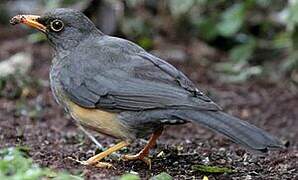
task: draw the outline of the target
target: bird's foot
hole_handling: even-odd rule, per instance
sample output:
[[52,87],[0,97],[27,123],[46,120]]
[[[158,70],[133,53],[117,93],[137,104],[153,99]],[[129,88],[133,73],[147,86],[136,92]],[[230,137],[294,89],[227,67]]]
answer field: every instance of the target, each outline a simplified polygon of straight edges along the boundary
[[150,148],[152,148],[156,143],[157,138],[162,134],[162,130],[164,129],[159,129],[153,133],[145,147],[137,154],[135,155],[126,155],[122,156],[122,159],[125,160],[141,160],[146,163],[149,167],[150,171],[151,169],[151,159],[147,156],[149,156],[149,152]]
[[123,154],[122,159],[126,161],[135,160],[141,160],[146,163],[149,167],[150,170],[151,168],[151,159],[147,156],[149,155],[142,154],[138,153],[140,154],[132,155],[124,155]]
[[112,164],[106,162],[92,161],[89,159],[85,161],[81,161],[77,159],[71,158],[73,157],[69,157],[67,158],[77,162],[78,163],[79,163],[86,166],[90,166],[90,165],[100,168],[112,168],[116,169],[115,168]]
[[110,169],[111,168],[116,169],[112,164],[105,162],[101,162],[89,163],[88,160],[86,161],[82,161],[81,164],[86,165],[92,165],[99,168],[105,168]]
[[119,143],[100,153],[91,157],[87,160],[86,161],[82,161],[71,158],[72,159],[79,163],[83,165],[93,165],[100,168],[110,168],[114,167],[112,164],[104,162],[101,162],[102,158],[103,159],[114,152],[120,149],[129,145],[129,143],[124,141],[123,141]]

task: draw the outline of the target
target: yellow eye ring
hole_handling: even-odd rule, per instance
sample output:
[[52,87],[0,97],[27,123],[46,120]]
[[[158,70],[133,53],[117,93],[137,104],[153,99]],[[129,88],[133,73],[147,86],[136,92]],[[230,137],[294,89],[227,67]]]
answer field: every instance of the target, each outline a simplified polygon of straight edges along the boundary
[[50,27],[52,31],[56,32],[60,32],[64,27],[64,23],[60,20],[57,19],[55,20],[50,23]]

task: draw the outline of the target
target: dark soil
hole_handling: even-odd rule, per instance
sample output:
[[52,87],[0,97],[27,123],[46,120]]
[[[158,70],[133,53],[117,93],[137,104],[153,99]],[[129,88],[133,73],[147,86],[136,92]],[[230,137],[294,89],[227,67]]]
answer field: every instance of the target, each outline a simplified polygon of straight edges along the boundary
[[[271,152],[264,154],[248,151],[221,136],[217,135],[198,125],[190,124],[178,126],[168,127],[160,139],[156,148],[151,153],[153,162],[151,171],[143,162],[126,162],[110,158],[106,160],[112,162],[116,169],[100,169],[93,167],[84,167],[67,157],[84,160],[96,153],[96,147],[75,125],[72,121],[54,101],[47,83],[39,88],[31,87],[30,92],[23,100],[0,97],[0,148],[14,146],[25,146],[29,148],[29,153],[35,162],[43,166],[61,170],[68,170],[76,174],[83,173],[86,179],[108,179],[129,172],[136,172],[145,179],[164,171],[177,179],[202,179],[203,173],[192,171],[191,165],[204,164],[231,168],[235,172],[230,174],[207,174],[210,179],[294,179],[298,177],[298,144],[297,140],[298,134],[298,96],[297,89],[285,81],[278,84],[270,83],[266,80],[251,80],[244,84],[235,85],[219,82],[217,78],[209,68],[191,61],[175,63],[177,67],[181,69],[195,81],[203,91],[208,89],[208,94],[229,113],[242,118],[266,130],[284,140],[290,142],[290,147],[285,150]],[[46,43],[32,45],[24,40],[20,40],[8,31],[4,31],[8,34],[0,37],[0,59],[4,59],[16,52],[25,50],[34,53],[34,65],[29,75],[33,78],[39,78],[47,82],[51,56],[51,51]],[[144,141],[136,141],[133,145],[121,151],[121,154],[137,152],[144,145]],[[101,135],[96,135],[98,141],[106,147],[118,142],[117,140]],[[38,108],[38,115],[31,116],[25,112]],[[19,109],[19,103],[25,103],[27,111]],[[17,36],[21,37],[23,34],[19,32]]]

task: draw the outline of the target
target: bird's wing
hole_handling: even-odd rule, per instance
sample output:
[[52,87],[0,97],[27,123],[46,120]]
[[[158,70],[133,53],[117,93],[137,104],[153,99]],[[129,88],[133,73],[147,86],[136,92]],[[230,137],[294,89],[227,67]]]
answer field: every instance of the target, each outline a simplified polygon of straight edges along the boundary
[[88,62],[82,63],[82,60],[72,64],[60,71],[60,80],[67,95],[75,102],[79,105],[90,108],[100,108],[112,110],[127,110],[136,111],[161,108],[169,109],[170,108],[184,108],[206,110],[219,110],[220,108],[206,96],[200,92],[186,76],[171,65],[164,61],[142,50],[137,52],[134,51],[130,52],[121,51],[121,48],[115,46],[108,48],[98,48],[96,52],[83,55]]

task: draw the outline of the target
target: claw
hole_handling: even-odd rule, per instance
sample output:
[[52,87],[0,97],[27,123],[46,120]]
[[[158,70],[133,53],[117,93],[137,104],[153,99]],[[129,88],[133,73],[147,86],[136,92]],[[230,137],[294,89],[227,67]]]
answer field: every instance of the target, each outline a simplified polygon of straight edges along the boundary
[[82,165],[87,165],[85,166],[90,165],[92,164],[87,161],[83,161],[70,157],[66,157],[69,159],[76,162],[81,164]]
[[94,165],[95,166],[99,168],[105,168],[110,169],[111,168],[116,169],[112,164],[105,162],[99,162]]
[[86,161],[81,161],[72,157],[67,157],[67,159],[69,159],[78,163],[82,164],[83,165],[88,165],[84,163]]
[[83,165],[93,165],[100,168],[110,168],[114,167],[112,164],[104,162],[99,162],[103,159],[114,152],[122,148],[123,147],[125,147],[130,144],[122,140],[122,142],[121,142],[110,148],[105,151],[98,154],[89,158],[89,159],[85,161],[81,161],[77,159],[71,158],[73,157],[68,157],[68,158],[77,162]]
[[96,167],[101,168],[112,168],[116,169],[112,164],[105,162],[97,162],[95,163],[87,161],[89,160],[85,161],[81,161],[77,159],[70,157],[66,157],[69,159],[81,164],[86,166],[93,165]]
[[149,157],[140,155],[123,155],[122,158],[124,161],[135,160],[140,160],[144,162],[148,165],[150,170],[151,170],[151,159]]
[[152,162],[150,158],[149,157],[145,157],[141,160],[143,161],[148,165],[149,169],[150,170],[151,170],[151,166]]
[[164,129],[160,129],[156,131],[155,131],[150,138],[148,143],[146,145],[138,154],[134,155],[124,155],[123,154],[122,159],[127,161],[128,160],[141,160],[146,163],[149,167],[150,171],[151,169],[151,159],[147,156],[149,156],[149,152],[150,148],[152,148],[156,143],[157,138],[162,134],[162,130]]

